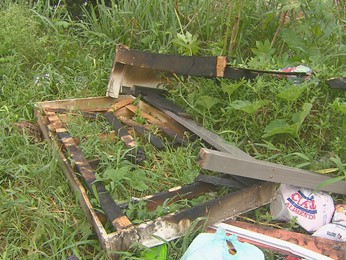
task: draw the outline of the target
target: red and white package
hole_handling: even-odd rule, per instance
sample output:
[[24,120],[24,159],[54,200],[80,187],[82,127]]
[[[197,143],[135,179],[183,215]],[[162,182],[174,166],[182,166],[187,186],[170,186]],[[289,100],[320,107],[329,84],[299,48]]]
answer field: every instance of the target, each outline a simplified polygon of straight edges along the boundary
[[313,192],[311,189],[301,188],[284,184],[281,184],[277,191],[275,200],[271,203],[270,208],[273,219],[287,221],[293,218],[296,218],[299,225],[307,231],[312,233],[321,227],[330,223],[334,212],[334,203],[332,197],[328,194],[324,192],[318,191]]

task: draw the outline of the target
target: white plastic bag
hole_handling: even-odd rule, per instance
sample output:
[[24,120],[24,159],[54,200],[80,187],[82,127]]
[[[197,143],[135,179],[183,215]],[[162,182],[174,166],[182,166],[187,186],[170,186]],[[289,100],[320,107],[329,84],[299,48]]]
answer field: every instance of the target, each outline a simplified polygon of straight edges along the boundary
[[346,222],[340,221],[342,222],[337,222],[329,224],[326,225],[318,229],[312,236],[316,236],[318,237],[325,238],[333,240],[342,242],[346,242]]
[[276,199],[271,203],[270,208],[273,219],[282,220],[287,221],[295,217],[297,218],[297,223],[307,231],[312,232],[327,224],[329,224],[332,218],[334,210],[334,203],[332,197],[327,193],[318,191],[314,193],[312,190],[283,184],[281,184],[276,194]]

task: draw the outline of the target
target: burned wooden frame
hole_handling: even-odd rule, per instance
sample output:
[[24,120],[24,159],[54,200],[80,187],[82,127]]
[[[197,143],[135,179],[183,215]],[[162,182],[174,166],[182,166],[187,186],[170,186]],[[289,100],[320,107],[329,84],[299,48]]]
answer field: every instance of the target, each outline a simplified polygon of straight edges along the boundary
[[[158,89],[160,84],[168,82],[167,78],[175,74],[192,76],[219,77],[234,79],[252,79],[262,74],[272,74],[306,76],[306,73],[291,73],[242,69],[229,66],[226,57],[184,57],[173,55],[155,54],[133,50],[121,45],[117,48],[107,92],[107,97],[102,97],[40,102],[35,104],[35,112],[39,126],[44,136],[56,150],[62,168],[71,188],[75,193],[83,209],[93,226],[101,245],[112,258],[117,258],[120,251],[127,251],[135,242],[151,247],[184,235],[194,221],[202,220],[209,225],[219,222],[269,203],[275,198],[276,182],[284,182],[284,174],[288,172],[305,175],[307,171],[302,171],[289,167],[265,163],[255,159],[238,148],[227,143],[218,136],[195,123],[188,114],[162,96],[163,90]],[[69,133],[67,125],[60,116],[66,113],[78,113],[87,118],[94,118],[100,113],[114,129],[114,133],[131,151],[129,160],[133,163],[141,163],[145,158],[145,150],[137,144],[127,127],[132,127],[134,132],[147,137],[149,142],[159,150],[164,149],[164,143],[161,137],[152,134],[147,128],[128,117],[128,113],[139,113],[151,123],[155,124],[166,136],[170,137],[174,145],[186,145],[189,141],[186,137],[185,132],[191,132],[215,150],[202,149],[199,158],[199,164],[205,169],[227,173],[220,177],[205,175],[199,175],[193,183],[141,198],[148,210],[154,210],[168,199],[175,201],[179,199],[191,199],[207,192],[214,191],[220,186],[234,188],[238,190],[195,206],[136,225],[123,213],[130,203],[117,204],[101,182],[97,181],[94,169],[99,160],[87,160],[79,147],[79,142]],[[330,183],[325,190],[345,194],[345,182]],[[97,197],[103,213],[98,212],[91,203],[91,196]],[[308,188],[315,188],[318,183],[329,179],[314,175],[314,182]],[[131,95],[120,95],[120,93],[133,94],[141,99],[136,107],[131,103],[136,98]],[[107,231],[103,219],[112,226],[112,231]],[[251,172],[262,168],[260,178]],[[267,170],[278,171],[279,175],[274,175],[266,172]],[[255,179],[265,180],[270,182],[259,182]],[[302,183],[287,183],[297,185]]]
[[[95,172],[93,168],[95,161],[88,161],[82,153],[78,143],[68,131],[68,127],[62,118],[64,113],[78,113],[92,118],[95,113],[105,115],[111,125],[117,130],[116,134],[126,145],[136,148],[128,132],[124,130],[121,123],[127,120],[122,109],[128,106],[130,110],[137,109],[127,100],[134,100],[133,96],[121,96],[117,99],[105,97],[42,102],[35,104],[35,111],[39,126],[44,136],[55,148],[59,156],[60,163],[71,188],[76,194],[82,207],[92,224],[103,248],[107,250],[112,257],[117,258],[119,251],[127,251],[132,244],[137,242],[149,247],[157,245],[184,235],[193,221],[203,218],[207,224],[212,224],[248,211],[268,203],[273,199],[275,191],[275,185],[270,183],[260,183],[247,186],[235,180],[204,176],[198,177],[195,182],[181,187],[176,187],[160,193],[141,198],[146,204],[147,210],[154,210],[169,198],[176,200],[184,198],[189,199],[211,191],[215,191],[220,185],[238,188],[238,190],[187,209],[154,219],[135,226],[123,211],[129,204],[118,205],[112,198],[101,182],[96,181]],[[140,100],[137,108],[143,112],[147,112],[147,117],[156,123],[169,134],[174,133],[182,138],[187,129],[167,115],[158,111],[153,107]],[[113,228],[113,232],[107,232],[105,226],[101,221],[102,217],[90,202],[91,196],[98,197],[104,215]],[[129,125],[139,126],[132,121]],[[141,150],[141,157],[145,151]],[[137,159],[132,163],[138,163]]]

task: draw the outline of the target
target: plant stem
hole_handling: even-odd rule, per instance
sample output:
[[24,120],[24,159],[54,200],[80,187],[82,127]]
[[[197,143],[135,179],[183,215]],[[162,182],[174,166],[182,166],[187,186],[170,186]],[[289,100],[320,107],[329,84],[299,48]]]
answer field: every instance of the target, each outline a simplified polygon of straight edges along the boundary
[[288,13],[288,11],[284,11],[286,12],[281,13],[279,26],[278,27],[271,42],[271,47],[273,47],[274,43],[275,43],[280,32],[286,20],[287,15]]

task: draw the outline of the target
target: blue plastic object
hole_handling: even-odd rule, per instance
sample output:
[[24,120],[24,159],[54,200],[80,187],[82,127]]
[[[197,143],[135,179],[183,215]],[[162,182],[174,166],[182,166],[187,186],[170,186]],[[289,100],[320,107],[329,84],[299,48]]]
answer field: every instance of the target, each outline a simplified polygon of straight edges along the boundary
[[[265,260],[263,252],[255,246],[248,243],[239,242],[236,235],[227,236],[225,230],[221,228],[218,228],[217,232],[213,234],[209,233],[201,233],[194,239],[181,259],[182,260],[198,260],[202,259],[225,260],[249,260],[247,259],[256,260]],[[230,254],[228,248],[227,241],[231,242],[236,252],[234,255]]]

